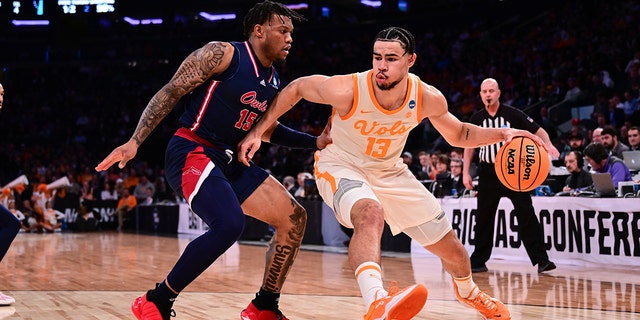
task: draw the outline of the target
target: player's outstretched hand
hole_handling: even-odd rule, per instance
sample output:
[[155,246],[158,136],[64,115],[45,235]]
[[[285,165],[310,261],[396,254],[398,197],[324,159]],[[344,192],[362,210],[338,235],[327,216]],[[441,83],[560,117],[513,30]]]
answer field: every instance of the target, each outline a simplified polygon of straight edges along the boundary
[[505,143],[510,143],[512,139],[519,136],[523,136],[532,139],[537,144],[546,148],[544,141],[539,137],[536,135],[529,132],[525,130],[513,129],[508,129],[506,135]]
[[506,143],[510,142],[514,137],[520,136],[524,136],[529,138],[536,142],[539,145],[545,148],[549,155],[554,159],[558,159],[560,154],[556,147],[552,144],[547,145],[540,137],[525,130],[510,129],[507,133]]
[[132,159],[136,155],[138,146],[134,140],[129,140],[128,142],[120,146],[115,149],[100,163],[95,167],[95,170],[100,172],[106,170],[110,167],[117,162],[119,162],[118,166],[121,170],[125,166],[128,161]]

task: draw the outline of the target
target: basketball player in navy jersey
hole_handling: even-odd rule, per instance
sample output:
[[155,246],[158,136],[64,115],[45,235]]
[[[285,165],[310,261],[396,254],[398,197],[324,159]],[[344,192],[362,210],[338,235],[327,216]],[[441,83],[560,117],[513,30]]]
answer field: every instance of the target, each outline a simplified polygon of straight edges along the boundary
[[[237,145],[262,116],[280,89],[281,82],[272,63],[285,60],[291,48],[293,27],[293,20],[302,21],[303,17],[280,3],[264,1],[251,8],[244,19],[244,31],[249,40],[242,42],[211,42],[190,54],[183,62],[171,80],[155,94],[145,109],[131,139],[111,152],[95,169],[102,172],[118,161],[120,169],[135,156],[138,148],[156,126],[175,106],[180,99],[184,100],[186,108],[179,121],[181,127],[170,140],[166,152],[166,173],[168,182],[177,193],[183,196],[194,212],[206,222],[210,230],[191,241],[166,278],[154,288],[133,302],[132,311],[138,319],[168,319],[175,314],[172,308],[173,302],[179,293],[202,273],[240,237],[244,227],[246,214],[265,222],[274,227],[276,231],[268,247],[266,267],[261,288],[247,308],[240,315],[243,320],[274,320],[287,319],[278,308],[278,300],[286,277],[299,250],[306,224],[306,212],[277,180],[253,163],[248,168],[234,159]],[[330,140],[327,129],[319,138],[276,124],[264,135],[265,141],[296,148],[323,148]]]
[[[1,261],[21,228],[21,224],[17,217],[6,208],[0,204],[0,261]],[[9,305],[14,303],[15,299],[0,292],[0,305]],[[0,109],[2,109],[4,98],[4,88],[2,84],[0,84]]]
[[[554,270],[556,266],[549,258],[544,245],[543,230],[535,214],[530,193],[513,191],[507,188],[499,181],[495,172],[495,160],[497,151],[505,142],[480,147],[479,159],[480,158],[477,200],[477,213],[475,230],[476,240],[474,251],[470,257],[472,272],[484,272],[488,271],[486,264],[492,253],[495,218],[500,199],[505,196],[512,201],[518,222],[518,232],[532,264],[537,265],[539,273]],[[469,122],[485,128],[514,128],[529,131],[544,141],[548,154],[553,158],[558,158],[559,152],[552,143],[547,132],[523,112],[510,106],[502,105],[499,100],[501,91],[496,80],[488,77],[480,85],[480,95],[485,108],[472,115]],[[464,186],[468,189],[473,189],[470,173],[470,165],[473,159],[475,148],[465,148],[464,156],[463,177]]]

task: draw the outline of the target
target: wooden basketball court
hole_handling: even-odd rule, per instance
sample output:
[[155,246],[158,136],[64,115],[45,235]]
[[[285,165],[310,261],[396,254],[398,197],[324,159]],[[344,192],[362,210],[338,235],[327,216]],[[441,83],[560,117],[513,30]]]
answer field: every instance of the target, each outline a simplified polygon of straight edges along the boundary
[[[0,319],[134,319],[129,307],[133,299],[152,287],[166,275],[190,239],[186,238],[110,232],[90,233],[19,234],[0,266],[0,290],[16,298],[15,305],[0,308]],[[510,309],[514,319],[640,319],[640,273],[638,269],[618,269],[605,266],[585,267],[562,265],[547,275],[539,275],[535,268],[525,263],[490,260],[488,273],[474,274],[475,280],[483,289],[504,302]],[[364,312],[358,288],[343,249],[305,246],[299,255],[286,283],[280,304],[283,311],[290,319],[362,319]],[[239,313],[249,302],[261,283],[266,243],[243,244],[235,245],[182,293],[174,306],[178,319],[239,319]],[[402,254],[385,254],[382,262],[385,280],[396,280],[401,287],[417,282],[425,284],[429,290],[429,298],[425,307],[416,319],[480,319],[478,313],[455,302],[450,276],[443,271],[439,259]]]

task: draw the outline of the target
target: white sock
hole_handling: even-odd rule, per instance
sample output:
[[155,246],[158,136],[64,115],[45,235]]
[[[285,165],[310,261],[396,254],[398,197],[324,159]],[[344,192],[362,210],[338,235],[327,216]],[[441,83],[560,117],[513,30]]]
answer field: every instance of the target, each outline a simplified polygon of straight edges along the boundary
[[387,295],[387,291],[384,289],[382,279],[381,267],[375,262],[365,262],[358,266],[355,273],[356,279],[361,291],[362,296],[364,300],[366,309],[368,310],[369,306],[376,300]]
[[471,275],[467,277],[461,278],[453,278],[457,286],[458,293],[461,297],[469,299],[473,299],[477,296],[480,291],[476,284],[474,282]]

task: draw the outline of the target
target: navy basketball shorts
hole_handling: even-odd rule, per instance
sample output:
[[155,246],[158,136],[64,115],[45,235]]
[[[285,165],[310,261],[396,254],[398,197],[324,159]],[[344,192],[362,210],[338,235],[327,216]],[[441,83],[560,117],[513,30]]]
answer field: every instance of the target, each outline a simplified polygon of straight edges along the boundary
[[235,193],[238,200],[241,204],[258,188],[269,175],[268,172],[253,163],[248,167],[238,161],[235,155],[222,147],[212,145],[208,146],[181,136],[173,136],[168,143],[165,156],[165,173],[169,184],[177,194],[184,197],[189,204],[198,191],[205,179],[210,176],[216,176],[228,181]]

